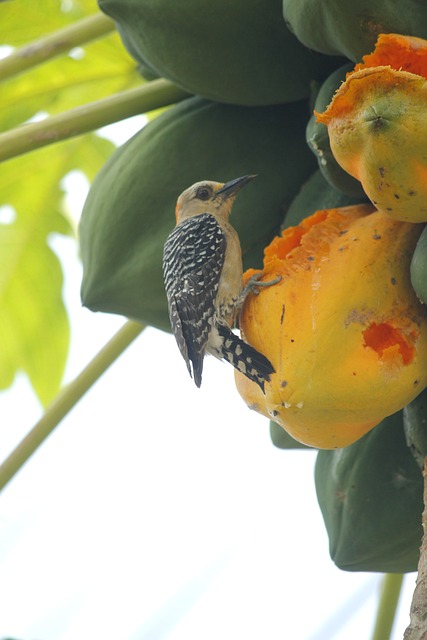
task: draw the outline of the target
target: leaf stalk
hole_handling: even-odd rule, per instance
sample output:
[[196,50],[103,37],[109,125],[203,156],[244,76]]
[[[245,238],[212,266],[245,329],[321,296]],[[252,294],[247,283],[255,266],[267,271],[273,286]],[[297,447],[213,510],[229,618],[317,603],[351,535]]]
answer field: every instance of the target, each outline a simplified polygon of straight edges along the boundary
[[74,48],[82,45],[106,35],[115,30],[115,23],[111,18],[101,13],[97,13],[44,37],[29,43],[15,50],[8,56],[0,61],[0,81],[3,81],[69,51]]
[[143,85],[73,109],[38,122],[22,125],[0,135],[0,161],[4,161],[50,144],[71,138],[95,130],[112,123],[126,119],[130,117],[167,106],[189,97],[190,94],[164,79],[157,79]]
[[62,420],[110,366],[137,337],[144,330],[144,325],[134,321],[129,320],[123,326],[98,353],[72,382],[65,386],[62,390],[48,407],[43,415],[33,428],[3,463],[0,467],[0,492],[22,467]]
[[381,592],[372,640],[390,640],[395,618],[403,580],[403,574],[394,573],[384,574],[382,581]]

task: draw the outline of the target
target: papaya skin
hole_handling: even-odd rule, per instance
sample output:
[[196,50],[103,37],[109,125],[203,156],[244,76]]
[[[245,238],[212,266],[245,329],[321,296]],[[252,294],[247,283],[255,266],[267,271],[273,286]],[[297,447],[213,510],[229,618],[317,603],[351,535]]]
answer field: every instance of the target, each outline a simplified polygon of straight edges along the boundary
[[427,304],[427,227],[425,227],[418,241],[412,258],[410,267],[411,279],[411,283],[415,292],[422,303]]
[[423,0],[407,0],[403,3],[397,0],[330,0],[283,0],[282,5],[284,19],[290,29],[305,46],[313,50],[332,55],[343,55],[355,62],[361,61],[363,55],[372,50],[378,35],[382,33],[400,33],[427,38],[427,20],[426,7]]
[[315,480],[317,497],[328,534],[330,555],[335,564],[342,570],[404,573],[417,570],[422,533],[421,516],[423,508],[423,478],[413,456],[405,441],[402,410],[385,419],[374,429],[353,445],[336,451],[320,451],[317,456],[315,471]]
[[[312,115],[307,125],[306,132],[306,142],[318,160],[319,168],[331,186],[349,196],[355,197],[364,195],[363,189],[360,181],[349,175],[338,163],[331,150],[327,127],[323,123],[317,122],[315,115]],[[338,87],[346,78],[347,73],[352,70],[353,65],[347,64],[334,71],[324,82],[321,86],[316,98],[314,107],[316,112],[320,112],[326,109]]]
[[327,126],[332,152],[341,167],[360,182],[374,206],[396,220],[418,223],[427,221],[427,117],[427,41],[394,34],[382,34],[378,39],[374,53],[364,56],[363,63],[357,65],[335,94],[332,101],[323,113],[316,112],[317,121]]
[[[309,446],[325,449],[344,447],[356,441],[387,416],[401,409],[427,386],[427,311],[419,302],[410,286],[408,265],[423,226],[397,222],[366,204],[318,212],[295,227],[288,228],[265,249],[263,279],[270,280],[280,275],[283,279],[273,287],[261,291],[258,296],[249,296],[242,310],[240,325],[243,336],[271,361],[276,372],[265,386],[265,397],[239,374],[235,376],[237,388],[247,405],[278,423],[295,439]],[[250,278],[254,272],[249,270],[244,276]]]
[[150,66],[154,71],[190,92],[208,99],[225,103],[249,106],[271,105],[309,98],[311,81],[324,79],[334,69],[342,63],[340,58],[326,56],[307,50],[287,28],[282,18],[280,0],[247,0],[243,3],[220,0],[213,4],[208,0],[99,0],[100,9],[108,15],[118,24],[125,43],[136,60]]

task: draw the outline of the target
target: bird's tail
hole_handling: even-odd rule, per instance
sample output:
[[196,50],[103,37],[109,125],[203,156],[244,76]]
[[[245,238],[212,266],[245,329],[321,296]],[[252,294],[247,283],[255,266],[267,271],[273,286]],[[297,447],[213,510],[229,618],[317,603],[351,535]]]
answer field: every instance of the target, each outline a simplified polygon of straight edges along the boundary
[[258,384],[264,393],[264,383],[270,381],[270,375],[276,371],[268,359],[254,348],[235,335],[227,325],[217,325],[219,335],[223,338],[222,352],[221,356],[247,377]]

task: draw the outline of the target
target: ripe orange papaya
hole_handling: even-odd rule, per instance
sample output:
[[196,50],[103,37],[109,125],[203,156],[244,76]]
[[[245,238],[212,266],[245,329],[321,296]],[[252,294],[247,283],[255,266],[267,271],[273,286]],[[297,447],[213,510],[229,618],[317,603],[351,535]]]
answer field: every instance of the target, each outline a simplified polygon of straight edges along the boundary
[[174,212],[177,196],[194,182],[204,179],[226,181],[249,173],[258,174],[252,188],[242,192],[234,206],[231,221],[239,233],[245,265],[261,264],[263,248],[277,232],[282,221],[284,210],[315,167],[315,159],[304,142],[305,125],[309,114],[307,101],[276,106],[247,108],[215,103],[197,97],[186,100],[166,111],[150,123],[114,153],[94,180],[82,213],[79,231],[81,256],[84,270],[81,292],[83,304],[94,310],[120,314],[163,329],[170,329],[162,272],[163,245],[175,222]]
[[339,60],[307,50],[287,28],[282,17],[280,3],[275,0],[247,0],[243,3],[220,0],[213,5],[209,0],[184,0],[99,0],[100,9],[114,19],[122,34],[126,34],[125,44],[132,44],[130,52],[139,61],[147,64],[158,73],[190,92],[212,100],[241,105],[266,105],[298,100],[309,96],[311,81],[323,79],[340,64]]
[[351,571],[393,572],[402,573],[416,571],[422,535],[421,519],[423,507],[423,477],[406,443],[403,428],[402,411],[384,420],[374,429],[357,442],[345,448],[334,451],[322,451],[318,453],[315,470],[315,479],[317,496],[329,538],[329,547],[331,558],[340,569]]
[[[420,303],[410,285],[409,264],[423,225],[397,222],[366,204],[317,212],[294,227],[287,228],[266,247],[261,280],[268,281],[281,276],[280,282],[246,298],[240,317],[241,333],[252,346],[267,357],[275,369],[270,381],[265,384],[265,393],[239,372],[235,373],[237,388],[247,405],[278,423],[294,438],[312,447],[329,449],[349,446],[387,416],[401,409],[427,386],[427,311]],[[244,277],[249,278],[257,271],[249,270]]]
[[381,34],[374,52],[364,57],[364,62],[355,66],[355,71],[349,74],[324,113],[317,113],[318,122],[327,125],[332,151],[339,164],[350,174],[361,182],[366,193],[376,208],[397,220],[412,222],[427,222],[427,120],[425,116],[427,109],[427,41],[394,34]]

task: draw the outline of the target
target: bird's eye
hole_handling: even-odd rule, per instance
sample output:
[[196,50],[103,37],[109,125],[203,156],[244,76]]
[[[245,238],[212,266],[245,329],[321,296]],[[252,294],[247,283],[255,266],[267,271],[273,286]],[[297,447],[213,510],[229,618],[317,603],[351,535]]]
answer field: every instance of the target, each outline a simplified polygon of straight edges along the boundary
[[211,196],[212,194],[211,190],[207,187],[199,187],[196,192],[196,198],[200,200],[204,201],[208,200]]

